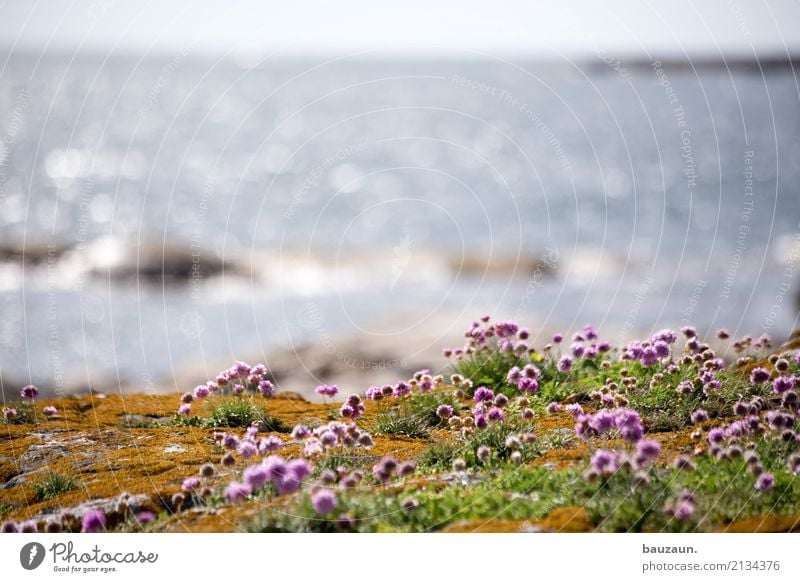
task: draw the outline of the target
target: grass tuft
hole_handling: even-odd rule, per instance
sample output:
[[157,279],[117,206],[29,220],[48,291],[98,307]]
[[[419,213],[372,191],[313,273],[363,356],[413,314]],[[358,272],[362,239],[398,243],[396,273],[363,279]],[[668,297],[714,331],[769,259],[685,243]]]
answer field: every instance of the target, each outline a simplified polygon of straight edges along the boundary
[[78,488],[77,482],[71,477],[51,471],[42,481],[34,485],[34,490],[36,501],[44,501],[52,499],[64,493]]

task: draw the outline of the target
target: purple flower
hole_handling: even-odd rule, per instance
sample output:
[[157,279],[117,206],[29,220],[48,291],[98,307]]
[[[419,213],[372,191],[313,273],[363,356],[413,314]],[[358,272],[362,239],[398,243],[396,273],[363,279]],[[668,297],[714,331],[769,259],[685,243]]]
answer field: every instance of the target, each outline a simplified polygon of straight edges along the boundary
[[557,344],[561,343],[563,340],[563,335],[558,333],[553,336],[553,342]]
[[398,398],[404,397],[410,395],[412,392],[412,388],[410,384],[403,381],[399,381],[395,386],[393,390],[393,397]]
[[571,345],[571,351],[574,357],[579,358],[584,355],[585,347],[581,344],[576,342]]
[[155,521],[156,517],[154,513],[149,511],[141,511],[136,514],[136,519],[140,525],[144,525]]
[[37,398],[39,394],[38,390],[35,386],[31,384],[26,386],[22,388],[20,393],[22,398],[27,399],[33,400]]
[[638,465],[644,465],[654,460],[659,454],[661,450],[661,446],[659,442],[652,439],[642,439],[638,441],[636,448],[636,454],[635,458]]
[[593,340],[597,338],[597,334],[596,330],[593,325],[589,324],[584,326],[584,334],[587,340]]
[[570,413],[573,417],[577,418],[579,415],[583,414],[583,410],[580,404],[576,403],[571,403],[566,406],[566,412]]
[[475,391],[473,397],[473,401],[478,402],[491,401],[494,397],[494,392],[490,389],[483,386],[479,386]]
[[681,331],[686,338],[692,338],[696,337],[697,333],[695,328],[691,326],[685,326],[681,328]]
[[508,383],[514,385],[518,384],[522,377],[522,373],[520,369],[515,366],[510,369],[507,375],[507,379]]
[[5,419],[9,420],[16,417],[17,415],[17,410],[14,408],[4,408],[3,411],[3,415]]
[[269,469],[262,464],[255,464],[246,468],[243,473],[243,480],[249,487],[251,491],[259,491],[269,480],[270,473]]
[[772,490],[774,486],[775,480],[774,475],[770,473],[761,473],[758,477],[755,485],[755,489],[761,492],[768,492]]
[[191,493],[200,486],[200,482],[199,478],[195,477],[188,477],[183,481],[181,489],[187,493]]
[[495,326],[496,333],[498,337],[505,338],[510,337],[516,335],[519,329],[518,325],[516,323],[509,321],[502,322],[498,322]]
[[258,384],[258,388],[263,397],[267,398],[273,396],[275,391],[274,386],[269,380],[261,380]]
[[697,409],[691,413],[691,419],[692,423],[696,424],[707,421],[709,417],[708,413],[703,409]]
[[449,419],[453,414],[453,407],[447,404],[443,404],[437,407],[436,414],[440,419]]
[[320,442],[324,448],[330,448],[336,446],[338,443],[338,437],[333,431],[329,430],[325,430],[320,434],[319,438]]
[[498,421],[503,420],[505,415],[502,409],[496,406],[492,406],[488,411],[487,416],[490,421]]
[[534,380],[538,379],[541,373],[538,367],[531,364],[528,364],[523,368],[522,373],[524,377]]
[[373,400],[375,401],[382,400],[384,396],[381,387],[376,386],[372,386],[367,389],[365,396],[369,400]]
[[488,420],[486,418],[483,414],[476,414],[474,419],[475,427],[481,430],[487,428],[488,424]]
[[315,392],[323,396],[330,397],[334,397],[338,393],[338,389],[337,385],[320,385],[315,388]]
[[185,403],[187,404],[182,404],[178,409],[178,414],[186,416],[187,415],[191,412],[191,404]]
[[485,445],[480,445],[476,451],[476,457],[480,462],[485,463],[489,459],[490,453],[490,449]]
[[724,429],[719,428],[715,428],[710,430],[708,434],[707,439],[710,444],[719,444],[723,442],[726,438]]
[[416,470],[416,466],[414,462],[410,461],[407,461],[400,464],[397,469],[397,473],[399,477],[407,477],[413,474]]
[[664,358],[669,357],[670,353],[671,353],[670,346],[668,343],[662,340],[659,340],[653,343],[653,348],[659,358]]
[[263,454],[267,453],[271,453],[283,448],[284,444],[282,440],[278,437],[274,435],[271,435],[267,437],[259,440],[258,447],[259,453]]
[[646,346],[648,347],[643,348],[639,357],[639,360],[644,366],[649,367],[657,363],[659,358],[659,356],[655,348],[651,346]]
[[249,459],[258,454],[258,450],[256,444],[250,441],[242,441],[237,448],[237,451],[240,456],[245,459]]
[[329,489],[325,488],[320,488],[313,493],[311,497],[311,501],[315,512],[321,515],[326,515],[333,511],[337,505],[337,499],[335,493]]
[[244,377],[250,374],[251,368],[248,364],[242,361],[236,361],[230,370],[231,375],[240,377]]
[[576,416],[575,432],[577,437],[583,439],[588,439],[592,434],[593,430],[590,426],[589,423],[592,418],[590,415],[584,414],[580,414]]
[[83,515],[82,522],[82,531],[86,533],[96,533],[105,529],[106,523],[106,517],[104,512],[100,510],[90,510]]
[[234,481],[227,486],[224,491],[224,498],[230,503],[237,503],[243,501],[251,492],[250,488],[248,485]]
[[556,412],[561,412],[562,408],[561,404],[560,404],[556,402],[551,402],[547,405],[546,410],[548,414],[558,413]]
[[655,343],[657,341],[662,341],[671,344],[675,342],[677,338],[676,334],[673,330],[669,329],[663,329],[658,332],[652,336],[651,340]]
[[618,409],[615,414],[615,419],[616,425],[620,432],[622,438],[629,442],[636,442],[642,438],[644,432],[639,415],[635,410],[627,409]]
[[293,429],[291,433],[291,437],[295,440],[302,440],[310,436],[311,432],[309,428],[301,424],[297,424]]
[[266,471],[268,479],[273,482],[277,482],[283,479],[286,475],[288,471],[288,467],[283,457],[276,455],[271,455],[262,462],[262,465]]
[[614,473],[616,470],[615,457],[611,452],[603,449],[598,449],[592,456],[590,460],[591,467],[599,474],[608,475]]
[[287,465],[288,474],[292,476],[292,478],[300,482],[304,481],[311,473],[311,467],[306,459],[292,459]]
[[601,435],[615,427],[615,418],[614,414],[606,410],[601,410],[591,417],[589,421],[589,426]]
[[794,389],[796,382],[796,378],[793,376],[778,376],[773,382],[773,392],[777,394],[782,394],[789,391]]
[[518,385],[519,389],[524,392],[533,393],[538,392],[538,381],[535,379],[525,377],[520,380]]
[[572,366],[572,359],[568,356],[564,356],[557,362],[557,369],[561,372],[567,372],[571,370]]
[[752,370],[750,376],[750,382],[753,384],[760,384],[764,383],[768,381],[770,377],[770,372],[766,369],[762,367],[757,367]]
[[209,396],[211,392],[209,388],[205,385],[199,385],[195,387],[193,393],[193,397],[199,400],[205,398]]
[[43,408],[43,412],[47,417],[51,417],[57,415],[58,411],[55,406],[47,406]]
[[695,507],[693,503],[687,499],[688,500],[681,500],[677,501],[674,507],[672,512],[675,519],[681,521],[685,521],[691,518],[694,512]]

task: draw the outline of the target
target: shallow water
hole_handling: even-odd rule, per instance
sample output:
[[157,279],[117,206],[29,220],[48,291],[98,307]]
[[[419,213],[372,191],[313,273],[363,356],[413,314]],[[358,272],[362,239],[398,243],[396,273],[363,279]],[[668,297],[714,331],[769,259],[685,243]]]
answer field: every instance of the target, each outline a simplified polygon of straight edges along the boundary
[[[91,243],[108,236],[130,250],[139,241],[163,241],[201,253],[218,255],[240,266],[236,273],[177,286],[107,280],[61,262],[24,267],[8,262],[0,270],[2,377],[43,381],[100,371],[144,384],[187,362],[228,358],[356,332],[369,341],[374,322],[396,312],[411,313],[406,324],[424,326],[427,317],[444,314],[457,330],[482,311],[517,317],[543,330],[574,328],[591,320],[617,339],[690,320],[705,330],[725,325],[736,333],[768,331],[779,338],[796,327],[800,240],[800,97],[791,69],[632,68],[621,74],[600,63],[547,65],[521,62],[278,61],[251,68],[230,60],[209,61],[186,54],[174,58],[4,57],[0,77],[0,130],[5,146],[0,161],[2,242],[77,245],[84,263],[106,265],[115,246]],[[531,263],[525,272],[513,274],[519,256]],[[460,271],[464,259],[478,264]]]

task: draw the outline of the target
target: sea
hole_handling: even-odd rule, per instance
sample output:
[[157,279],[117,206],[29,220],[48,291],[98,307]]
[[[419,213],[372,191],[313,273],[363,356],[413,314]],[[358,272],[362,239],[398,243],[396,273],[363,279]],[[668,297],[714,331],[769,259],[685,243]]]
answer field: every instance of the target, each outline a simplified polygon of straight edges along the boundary
[[[800,85],[794,63],[642,61],[626,63],[604,53],[580,60],[546,61],[481,57],[407,60],[358,56],[321,59],[231,55],[214,57],[189,49],[164,56],[8,53],[0,57],[0,365],[4,400],[29,381],[64,388],[90,373],[141,386],[156,386],[177,368],[211,360],[226,361],[342,336],[371,338],[437,326],[455,333],[484,313],[517,320],[531,328],[534,344],[545,344],[554,331],[574,332],[590,322],[615,343],[646,335],[659,328],[693,324],[706,336],[725,326],[734,336],[770,334],[777,343],[797,328],[800,269]],[[161,259],[178,273],[160,278]]]

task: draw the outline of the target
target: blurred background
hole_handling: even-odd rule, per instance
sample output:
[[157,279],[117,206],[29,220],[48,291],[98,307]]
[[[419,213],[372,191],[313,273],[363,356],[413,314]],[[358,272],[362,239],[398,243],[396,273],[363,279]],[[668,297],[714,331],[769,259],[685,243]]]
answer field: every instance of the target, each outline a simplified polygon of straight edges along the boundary
[[610,341],[624,342],[662,327],[695,324],[704,335],[724,326],[735,335],[768,333],[778,342],[797,327],[800,262],[800,85],[798,71],[800,4],[793,1],[629,1],[552,3],[447,1],[159,2],[5,0],[0,6],[0,375],[4,402],[31,380],[48,392],[187,390],[237,359],[266,361],[283,389],[307,392],[320,382],[338,382],[353,390],[405,376],[419,367],[443,368],[441,348],[460,343],[461,332],[484,311],[529,326],[536,344],[590,322]]

